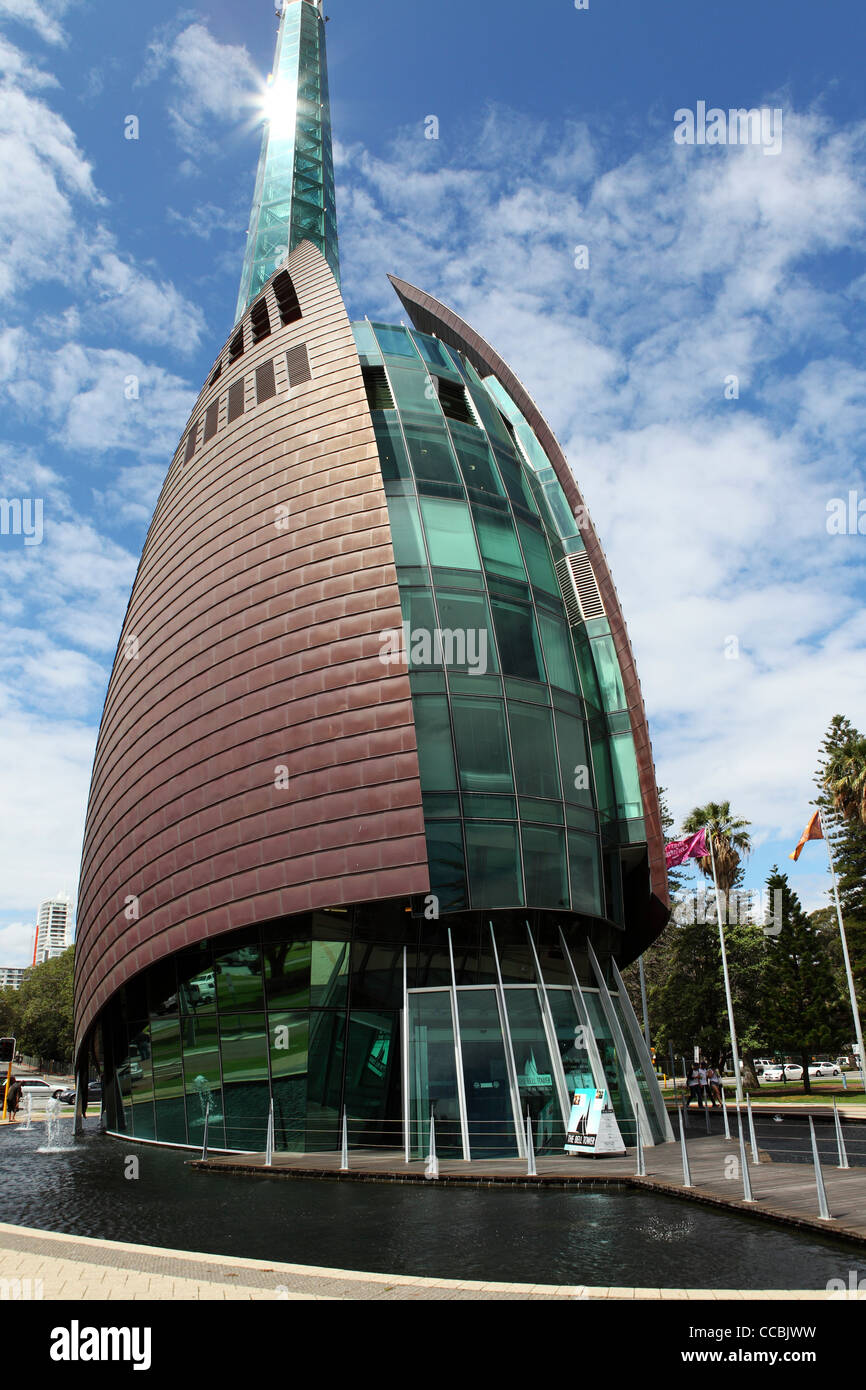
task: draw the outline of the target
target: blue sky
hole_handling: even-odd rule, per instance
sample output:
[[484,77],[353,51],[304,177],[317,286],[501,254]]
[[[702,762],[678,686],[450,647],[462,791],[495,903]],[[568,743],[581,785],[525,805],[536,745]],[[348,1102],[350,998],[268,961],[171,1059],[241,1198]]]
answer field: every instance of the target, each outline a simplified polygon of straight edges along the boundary
[[[787,854],[806,820],[818,744],[834,712],[866,727],[863,535],[828,535],[827,504],[854,491],[866,503],[862,445],[866,414],[863,6],[854,0],[742,0],[707,8],[682,0],[594,0],[581,12],[568,0],[441,0],[436,5],[330,0],[328,33],[344,290],[353,315],[401,316],[384,276],[389,269],[443,297],[495,344],[527,384],[564,445],[607,551],[637,653],[659,774],[678,818],[699,802],[727,797],[754,826],[750,887]],[[0,496],[44,499],[43,544],[0,535],[0,730],[3,866],[0,882],[0,964],[27,962],[37,901],[62,887],[75,892],[90,764],[110,664],[151,508],[199,387],[232,322],[259,142],[257,94],[270,67],[276,22],[270,0],[216,0],[206,9],[102,0],[0,0]],[[720,108],[765,106],[783,111],[783,148],[675,145],[674,113],[702,101]],[[824,847],[810,846],[790,877],[810,908],[824,901]],[[439,116],[439,140],[424,139],[425,116]],[[140,139],[123,139],[126,116],[138,116]],[[588,247],[589,269],[575,267],[575,246]]]

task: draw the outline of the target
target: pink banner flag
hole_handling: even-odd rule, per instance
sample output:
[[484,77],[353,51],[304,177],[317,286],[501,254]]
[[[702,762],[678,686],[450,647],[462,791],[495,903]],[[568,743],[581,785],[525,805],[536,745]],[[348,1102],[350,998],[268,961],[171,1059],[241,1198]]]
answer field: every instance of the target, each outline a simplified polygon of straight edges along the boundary
[[706,829],[703,828],[690,838],[668,843],[665,848],[666,862],[668,868],[681,864],[691,858],[699,858],[709,854],[709,848],[706,835]]

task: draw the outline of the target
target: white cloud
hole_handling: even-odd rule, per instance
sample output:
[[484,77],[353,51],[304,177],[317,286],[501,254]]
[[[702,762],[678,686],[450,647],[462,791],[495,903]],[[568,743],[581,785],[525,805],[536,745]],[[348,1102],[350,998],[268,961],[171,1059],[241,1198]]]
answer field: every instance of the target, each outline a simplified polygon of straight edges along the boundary
[[0,927],[0,964],[5,966],[26,967],[32,963],[36,929],[36,911],[39,904],[34,904],[34,922],[9,922]]
[[58,21],[73,4],[75,0],[51,0],[50,5],[41,0],[0,0],[0,16],[32,27],[44,41],[54,44],[62,44],[66,42],[66,34]]
[[[255,120],[257,95],[263,91],[263,81],[245,46],[218,43],[204,24],[195,22],[173,35],[170,28],[163,27],[149,45],[147,62],[138,82],[146,85],[168,71],[175,95],[169,107],[169,117],[178,143],[190,156],[215,158],[219,151],[219,132],[226,124],[251,123]],[[195,171],[195,163],[187,162],[186,173]]]
[[158,283],[111,251],[104,255],[91,271],[90,280],[101,301],[101,310],[91,314],[92,321],[105,323],[133,338],[153,344],[168,346],[181,353],[191,353],[198,347],[205,325],[204,317],[198,306],[190,302],[169,283]]

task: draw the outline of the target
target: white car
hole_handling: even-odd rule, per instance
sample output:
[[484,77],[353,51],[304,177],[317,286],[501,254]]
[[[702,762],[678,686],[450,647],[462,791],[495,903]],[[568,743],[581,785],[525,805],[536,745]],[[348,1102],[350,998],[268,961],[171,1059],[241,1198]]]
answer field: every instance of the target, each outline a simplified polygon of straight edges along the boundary
[[762,1081],[800,1081],[803,1077],[803,1067],[797,1064],[785,1064],[784,1068],[778,1064],[765,1068],[762,1075]]
[[[19,1114],[26,1110],[28,1095],[30,1099],[30,1106],[31,1110],[44,1109],[55,1094],[64,1088],[61,1082],[53,1085],[42,1079],[29,1077],[25,1078],[19,1078],[22,1090]],[[0,1107],[2,1107],[2,1098],[0,1098]]]
[[841,1075],[841,1070],[839,1066],[834,1063],[826,1062],[822,1062],[809,1066],[808,1070],[810,1077],[833,1077]]

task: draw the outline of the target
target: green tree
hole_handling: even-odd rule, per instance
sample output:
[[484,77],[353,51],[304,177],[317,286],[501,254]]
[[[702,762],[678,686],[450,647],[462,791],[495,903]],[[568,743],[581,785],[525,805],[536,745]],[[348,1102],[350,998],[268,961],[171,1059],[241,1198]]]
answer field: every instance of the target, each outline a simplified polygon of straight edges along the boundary
[[781,894],[781,929],[778,936],[767,939],[767,960],[764,972],[763,1017],[767,1036],[773,1048],[802,1058],[804,1090],[810,1091],[808,1067],[812,1055],[837,1051],[846,1035],[847,1013],[827,949],[827,939],[804,912],[797,896],[789,887],[788,878],[774,866],[767,880],[767,889]]
[[[866,1009],[866,826],[858,814],[842,814],[841,805],[847,805],[851,810],[852,802],[831,789],[834,779],[833,769],[838,769],[845,756],[845,751],[863,743],[861,736],[845,716],[834,715],[821,746],[815,780],[819,790],[815,803],[821,811],[822,826],[832,849],[838,884],[840,901],[861,1017]],[[835,924],[835,906],[831,897],[835,932],[838,941],[838,928]],[[838,955],[839,970],[843,970],[840,944]],[[848,1029],[849,1040],[854,1028],[852,1023]]]
[[47,1059],[65,1060],[72,1057],[73,1043],[73,988],[74,946],[61,955],[36,966],[29,971],[17,993],[17,1032],[19,1049],[24,1053]]

